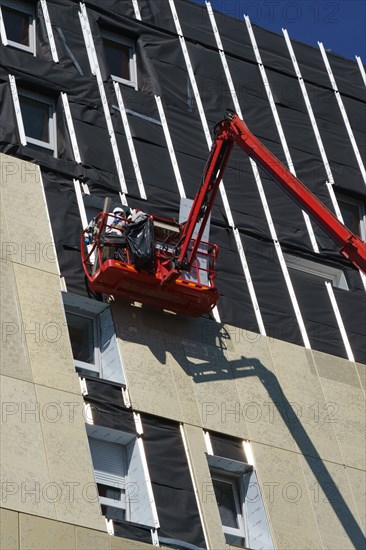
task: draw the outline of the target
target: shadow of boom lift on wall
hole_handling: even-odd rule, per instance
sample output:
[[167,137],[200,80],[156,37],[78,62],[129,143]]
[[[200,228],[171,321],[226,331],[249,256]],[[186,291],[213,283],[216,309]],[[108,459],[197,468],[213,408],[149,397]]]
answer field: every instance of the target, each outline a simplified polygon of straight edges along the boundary
[[[232,379],[255,377],[259,380],[267,392],[269,400],[273,403],[294,440],[324,494],[325,502],[329,503],[353,546],[358,549],[365,548],[365,539],[362,531],[349,507],[302,424],[292,405],[287,398],[275,374],[269,370],[265,366],[258,358],[241,356],[241,359],[229,360],[225,354],[232,345],[230,335],[224,327],[211,321],[201,320],[188,320],[178,316],[162,315],[159,330],[156,323],[156,312],[148,307],[143,307],[139,310],[141,315],[140,321],[148,331],[158,331],[163,334],[164,346],[150,338],[146,341],[150,350],[161,364],[167,364],[167,354],[170,353],[190,378],[197,384],[205,382],[217,382]],[[208,348],[212,350],[213,356],[209,358],[207,352]],[[187,353],[194,359],[198,359],[199,363],[189,360]],[[188,348],[184,350],[182,346],[183,341],[187,342]],[[133,336],[130,332],[126,339],[133,340]]]

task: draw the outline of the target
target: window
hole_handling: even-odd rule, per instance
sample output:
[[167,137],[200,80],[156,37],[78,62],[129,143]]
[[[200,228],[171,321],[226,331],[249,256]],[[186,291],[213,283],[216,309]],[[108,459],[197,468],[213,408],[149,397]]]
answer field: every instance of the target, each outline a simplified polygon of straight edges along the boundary
[[349,229],[355,234],[359,236],[362,240],[366,241],[366,225],[365,206],[363,202],[355,198],[343,195],[337,193],[337,198],[345,226]]
[[257,479],[256,473],[253,467],[247,463],[214,455],[207,455],[208,464],[210,469],[213,491],[217,503],[223,530],[227,543],[257,550],[264,548],[270,550],[274,548],[268,522]]
[[2,21],[1,28],[1,36],[3,44],[11,46],[35,54],[35,17],[34,6],[25,2],[14,0],[1,0],[0,13]]
[[37,150],[47,151],[57,157],[56,118],[55,107],[54,103],[51,99],[41,95],[22,90],[19,93],[19,99],[26,138],[27,145]]
[[119,444],[90,437],[89,442],[94,469],[95,480],[96,480],[101,507],[103,515],[110,519],[117,521],[123,521],[129,519],[126,515],[126,449],[124,445]]
[[330,281],[335,288],[339,288],[345,290],[349,290],[349,287],[345,275],[341,269],[333,267],[296,256],[289,254],[283,254],[287,265],[291,269],[299,271],[308,278],[314,278],[315,277],[324,281]]
[[113,322],[108,304],[68,293],[63,293],[66,319],[75,367],[78,372],[87,376],[93,376],[123,384],[125,381]]
[[225,476],[213,473],[212,478],[213,486],[219,510],[223,528],[226,538],[226,542],[243,546],[245,545],[245,530],[242,509],[242,500],[240,486],[240,480],[235,477]]
[[122,523],[126,521],[152,529],[155,529],[158,525],[154,500],[142,442],[134,434],[88,423],[86,426],[94,472],[95,481],[97,486],[101,510],[106,519],[115,522]]
[[83,369],[95,371],[99,373],[100,365],[99,351],[97,346],[98,338],[97,322],[95,318],[73,313],[66,311],[66,316],[71,344],[75,365]]
[[105,59],[107,64],[108,70],[113,80],[129,85],[137,89],[137,80],[136,61],[135,46],[134,42],[128,39],[120,37],[111,33],[103,32],[102,35]]

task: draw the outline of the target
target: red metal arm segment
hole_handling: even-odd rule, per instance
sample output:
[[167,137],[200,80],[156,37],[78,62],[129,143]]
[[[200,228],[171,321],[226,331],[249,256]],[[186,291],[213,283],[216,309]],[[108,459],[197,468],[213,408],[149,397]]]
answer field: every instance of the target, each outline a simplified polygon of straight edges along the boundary
[[[182,231],[176,264],[177,269],[190,269],[195,258],[196,252],[215,199],[229,157],[234,143],[236,143],[272,177],[290,196],[297,203],[331,236],[340,247],[340,252],[359,269],[366,273],[366,245],[361,239],[340,223],[333,213],[318,200],[251,132],[246,125],[237,115],[233,114],[219,123],[215,139],[206,168],[202,185],[193,202],[189,217]],[[202,219],[200,228],[193,248],[189,251],[189,244],[196,225]]]

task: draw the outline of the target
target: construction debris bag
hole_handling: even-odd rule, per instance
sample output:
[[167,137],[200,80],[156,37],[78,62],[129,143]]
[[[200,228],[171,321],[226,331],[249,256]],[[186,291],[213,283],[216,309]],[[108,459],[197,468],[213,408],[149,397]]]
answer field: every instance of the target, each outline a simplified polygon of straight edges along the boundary
[[136,223],[128,225],[126,229],[126,234],[132,262],[136,269],[151,272],[153,272],[155,267],[154,256],[154,227],[151,217],[147,217]]

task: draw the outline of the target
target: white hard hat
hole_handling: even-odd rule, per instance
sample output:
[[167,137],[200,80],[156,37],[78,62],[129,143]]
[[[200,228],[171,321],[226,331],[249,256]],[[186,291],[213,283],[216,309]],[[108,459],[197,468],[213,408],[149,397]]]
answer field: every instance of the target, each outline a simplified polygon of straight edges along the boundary
[[125,214],[125,213],[122,207],[116,207],[115,209],[114,207],[113,214],[119,216],[124,216]]

